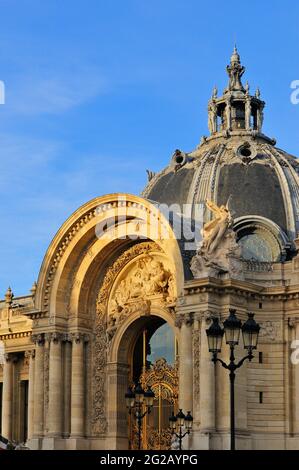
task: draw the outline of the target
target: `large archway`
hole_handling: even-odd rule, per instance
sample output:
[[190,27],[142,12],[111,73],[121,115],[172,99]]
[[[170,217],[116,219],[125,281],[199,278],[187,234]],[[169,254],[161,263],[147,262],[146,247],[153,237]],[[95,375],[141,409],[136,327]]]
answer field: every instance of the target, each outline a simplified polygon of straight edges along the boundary
[[[125,408],[120,406],[128,384],[128,355],[124,359],[120,351],[128,345],[122,342],[123,333],[128,338],[130,334],[128,327],[136,321],[155,314],[174,326],[176,297],[182,292],[184,277],[183,263],[180,248],[170,225],[156,207],[149,202],[135,196],[115,194],[92,200],[74,213],[65,223],[54,238],[43,261],[35,295],[35,307],[37,312],[41,312],[42,321],[37,315],[33,322],[33,332],[40,347],[41,364],[46,363],[45,376],[37,375],[36,380],[43,392],[40,402],[41,425],[36,436],[46,435],[54,430],[58,437],[63,433],[71,438],[67,445],[82,448],[87,445],[93,448],[128,449],[127,414]],[[55,346],[59,342],[58,354],[67,379],[58,394],[65,403],[65,415],[61,421],[52,398],[51,357],[56,354]],[[152,230],[154,219],[158,221],[156,237]],[[52,420],[48,426],[48,416],[55,416],[55,430]],[[114,219],[114,226],[107,223]],[[39,440],[35,445],[40,446]]]
[[177,330],[174,325],[174,320],[170,312],[166,310],[129,320],[114,338],[109,361],[107,365],[108,375],[108,393],[107,397],[108,415],[108,446],[113,447],[131,449],[137,449],[137,429],[135,419],[129,415],[125,401],[125,394],[129,385],[134,387],[138,381],[146,389],[149,385],[155,393],[154,405],[151,413],[143,419],[141,434],[141,444],[143,449],[169,449],[171,445],[171,436],[168,419],[172,412],[177,410],[178,398],[178,349]]

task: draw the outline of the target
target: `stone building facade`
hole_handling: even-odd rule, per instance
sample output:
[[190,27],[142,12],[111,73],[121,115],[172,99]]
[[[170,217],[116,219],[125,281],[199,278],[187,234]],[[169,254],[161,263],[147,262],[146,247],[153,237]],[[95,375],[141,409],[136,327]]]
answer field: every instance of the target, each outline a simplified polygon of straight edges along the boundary
[[[299,365],[291,359],[295,340],[299,340],[299,175],[299,165],[296,158],[276,147],[275,140],[263,134],[264,103],[258,90],[251,96],[248,84],[243,85],[241,78],[245,70],[235,49],[227,69],[229,84],[220,97],[215,88],[208,105],[208,125],[210,133],[192,152],[175,151],[168,166],[157,174],[148,171],[148,183],[142,195],[112,194],[96,198],[79,208],[60,228],[46,252],[37,281],[28,296],[15,298],[9,288],[0,304],[0,338],[4,353],[0,368],[1,434],[9,439],[26,442],[31,449],[126,449],[136,447],[134,425],[126,410],[125,395],[128,385],[139,380],[155,391],[154,409],[142,427],[142,446],[149,449],[169,449],[171,437],[167,418],[180,407],[194,416],[193,432],[184,442],[184,448],[203,449],[229,449],[229,384],[227,371],[212,363],[207,344],[206,331],[214,315],[224,321],[230,308],[235,308],[243,322],[251,311],[261,326],[258,350],[252,362],[248,362],[238,371],[236,381],[236,448],[241,449],[299,449]],[[198,241],[198,211],[202,216],[204,241],[208,227],[217,246]],[[229,224],[222,226],[217,210],[230,216]],[[228,359],[229,349],[223,344],[222,359]],[[178,223],[191,229],[178,234]],[[241,341],[236,354],[241,357],[243,352]]]

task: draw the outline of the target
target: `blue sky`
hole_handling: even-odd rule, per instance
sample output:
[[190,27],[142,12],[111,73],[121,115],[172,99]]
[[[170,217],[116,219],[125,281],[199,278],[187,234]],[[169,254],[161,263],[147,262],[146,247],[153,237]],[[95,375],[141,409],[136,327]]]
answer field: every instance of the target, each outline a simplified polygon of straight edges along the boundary
[[139,194],[146,182],[146,168],[157,171],[167,164],[174,149],[192,150],[207,131],[206,105],[215,83],[221,92],[227,81],[225,69],[236,40],[252,91],[258,86],[266,103],[264,130],[266,134],[277,138],[278,146],[299,156],[298,128],[299,124],[299,107],[290,103],[290,82],[299,78],[298,29],[299,5],[297,1],[224,1],[200,2],[196,0],[56,0],[0,0],[0,78],[6,85],[6,105],[0,105],[0,264],[0,298],[10,284],[16,295],[27,294],[38,273],[46,249],[58,228],[75,209],[93,197],[117,191]]

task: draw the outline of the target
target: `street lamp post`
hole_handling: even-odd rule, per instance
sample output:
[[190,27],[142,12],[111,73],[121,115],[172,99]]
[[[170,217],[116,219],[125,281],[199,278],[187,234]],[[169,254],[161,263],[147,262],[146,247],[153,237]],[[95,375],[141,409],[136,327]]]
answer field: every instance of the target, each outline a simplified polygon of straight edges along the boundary
[[[236,316],[236,309],[229,309],[230,315],[223,323],[223,329],[219,323],[219,319],[214,317],[211,325],[206,331],[208,342],[209,351],[212,352],[212,360],[214,363],[219,362],[223,367],[229,371],[230,385],[230,413],[231,435],[231,450],[235,450],[235,396],[234,392],[235,376],[235,371],[242,366],[246,358],[250,361],[254,358],[252,351],[257,348],[258,338],[260,327],[255,321],[253,313],[248,313],[248,320],[242,325],[241,321]],[[237,363],[235,361],[234,349],[239,344],[240,331],[242,331],[244,349],[248,350],[248,354]],[[221,359],[217,357],[221,350],[223,335],[225,335],[226,344],[228,344],[230,348],[230,362],[227,364]]]
[[145,392],[141,385],[139,381],[135,386],[134,391],[129,387],[128,391],[125,395],[126,403],[127,408],[130,415],[133,414],[136,418],[138,430],[138,450],[142,449],[141,448],[141,437],[142,421],[145,416],[150,413],[153,406],[155,396],[153,392],[149,386]]
[[[193,423],[193,418],[190,411],[188,411],[186,416],[182,411],[182,409],[179,409],[179,413],[175,416],[173,412],[172,415],[169,419],[172,435],[175,435],[179,440],[179,450],[182,450],[182,440],[185,436],[191,432]],[[186,430],[184,433],[183,430],[183,426]]]

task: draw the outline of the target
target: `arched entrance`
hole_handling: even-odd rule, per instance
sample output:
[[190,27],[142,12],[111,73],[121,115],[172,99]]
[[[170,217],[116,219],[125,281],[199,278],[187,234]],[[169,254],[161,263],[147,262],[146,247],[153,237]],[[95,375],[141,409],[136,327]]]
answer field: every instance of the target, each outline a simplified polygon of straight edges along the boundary
[[[133,385],[140,382],[145,390],[149,385],[155,394],[154,405],[150,414],[143,419],[141,441],[143,449],[162,450],[171,448],[171,434],[169,426],[169,418],[174,410],[176,413],[178,398],[178,381],[177,358],[178,350],[177,341],[172,327],[162,318],[151,314],[139,329],[137,333],[128,358],[129,368],[129,383]],[[137,449],[137,438],[138,434],[135,418],[130,416],[128,420],[129,449]]]

